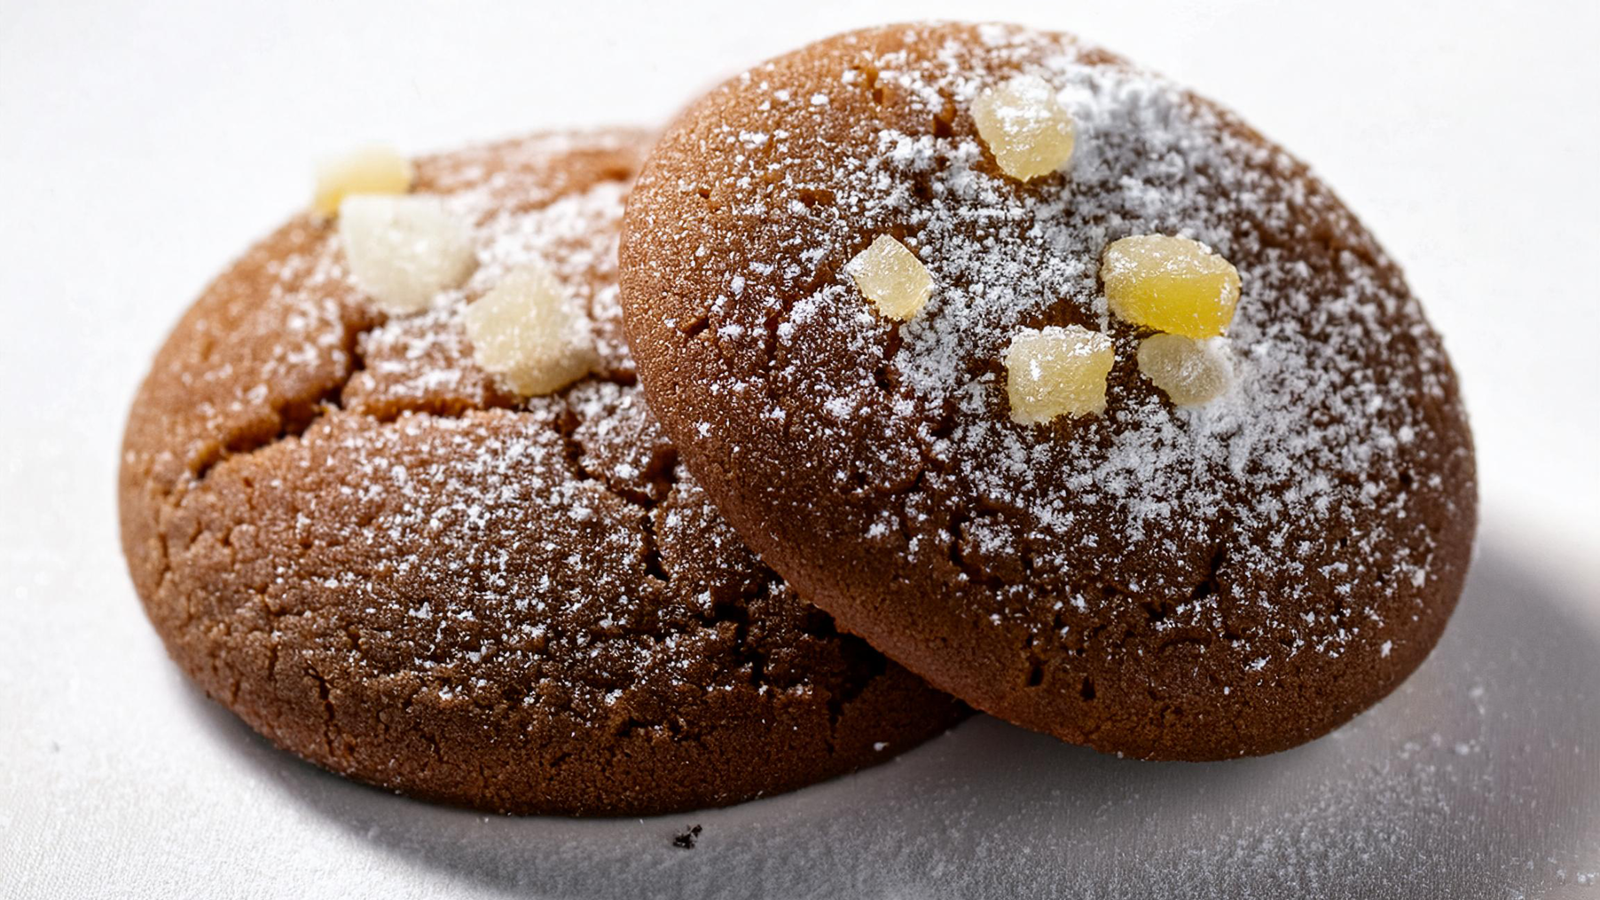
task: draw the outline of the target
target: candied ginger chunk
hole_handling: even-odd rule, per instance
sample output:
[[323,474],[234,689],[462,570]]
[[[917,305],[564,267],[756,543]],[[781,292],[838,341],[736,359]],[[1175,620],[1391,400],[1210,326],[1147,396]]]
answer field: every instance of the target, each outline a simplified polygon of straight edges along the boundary
[[587,375],[597,359],[590,323],[575,299],[564,293],[553,276],[542,267],[532,266],[513,270],[485,295],[469,305],[463,313],[466,332],[473,346],[474,360],[485,370],[499,375],[512,389],[525,397],[552,393]]
[[1050,326],[1040,329],[1024,329],[1015,334],[1005,354],[1008,396],[1013,420],[1021,424],[1040,424],[1062,415],[1077,416],[1102,413],[1106,406],[1107,377],[1114,362],[1113,344],[1106,335],[1074,325],[1066,327]]
[[341,202],[338,229],[353,278],[381,309],[396,315],[415,313],[427,308],[438,293],[462,285],[477,266],[470,228],[448,212],[436,196],[351,195]]
[[1186,238],[1154,234],[1129,237],[1113,242],[1105,252],[1100,273],[1111,310],[1124,320],[1164,332],[1200,339],[1222,335],[1230,324],[1240,295],[1240,277],[1234,266],[1203,244]]
[[1156,334],[1142,341],[1136,353],[1139,371],[1179,406],[1201,405],[1222,396],[1233,384],[1232,364],[1227,339],[1219,337],[1199,341],[1176,334]]
[[406,194],[410,189],[414,179],[414,170],[410,161],[388,147],[375,146],[360,149],[346,156],[325,162],[317,168],[313,209],[322,216],[331,217],[338,213],[341,203],[345,197],[354,194]]
[[1055,90],[1041,77],[1024,74],[985,91],[972,102],[971,113],[978,132],[1005,174],[1023,182],[1057,171],[1071,159],[1075,142],[1075,125],[1070,115],[1057,100]]
[[845,269],[865,297],[873,303],[883,315],[901,321],[907,321],[915,317],[930,297],[933,286],[932,276],[915,254],[889,234],[880,234],[871,245],[848,262]]

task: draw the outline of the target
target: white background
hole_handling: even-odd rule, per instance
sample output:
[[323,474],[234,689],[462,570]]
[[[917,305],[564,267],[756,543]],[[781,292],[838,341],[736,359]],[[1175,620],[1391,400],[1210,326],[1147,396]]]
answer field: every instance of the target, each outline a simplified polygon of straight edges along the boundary
[[[122,572],[115,531],[114,478],[120,428],[131,393],[168,326],[226,262],[308,199],[313,161],[374,139],[419,152],[548,126],[661,123],[700,89],[768,56],[847,27],[924,17],[1007,19],[1077,32],[1217,98],[1318,169],[1403,264],[1460,369],[1478,445],[1485,530],[1600,606],[1600,182],[1600,2],[1498,2],[1102,2],[692,3],[265,3],[62,3],[3,0],[0,20],[0,460],[0,802],[27,788],[79,801],[164,768],[159,748],[183,737],[141,731],[155,694],[176,689]],[[0,803],[0,860],[18,824],[8,802]],[[117,768],[131,756],[151,772]]]

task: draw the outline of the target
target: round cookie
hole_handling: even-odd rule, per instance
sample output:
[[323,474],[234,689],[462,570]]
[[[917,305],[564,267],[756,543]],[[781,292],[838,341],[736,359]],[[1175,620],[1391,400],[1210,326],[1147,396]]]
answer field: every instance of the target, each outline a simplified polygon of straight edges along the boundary
[[[121,536],[135,586],[172,657],[208,693],[276,744],[332,771],[407,794],[503,812],[639,815],[727,803],[792,789],[888,758],[956,722],[963,707],[835,627],[747,551],[686,474],[643,403],[620,332],[614,253],[625,195],[649,140],[642,132],[620,131],[540,136],[417,160],[414,194],[435,195],[470,228],[477,270],[418,315],[387,316],[354,286],[335,223],[301,215],[258,244],[212,285],[176,326],[137,395],[127,424],[120,481]],[[524,400],[476,364],[462,310],[519,265],[545,265],[593,317],[593,373],[556,393]]]
[[[1445,626],[1466,573],[1476,514],[1474,455],[1454,372],[1399,270],[1339,200],[1300,163],[1216,105],[1071,37],[1001,25],[897,25],[835,36],[751,69],[691,105],[651,152],[629,204],[621,250],[623,313],[646,393],[688,466],[750,547],[843,627],[976,708],[1072,742],[1142,758],[1203,760],[1277,751],[1324,734],[1383,697],[1423,660]],[[1235,267],[1243,286],[1226,341],[1210,341],[1231,387],[1209,403],[1180,407],[1140,369],[1139,348],[1156,333],[1111,309],[1099,267],[1113,241],[1148,234],[1199,240]],[[1036,330],[1101,354],[1104,407],[1032,421],[1010,391],[1045,370],[1007,363],[1009,349]],[[981,132],[974,118],[1000,91],[1013,92],[1011,134],[1074,138],[1070,163],[1034,178],[1007,175],[1041,146]]]

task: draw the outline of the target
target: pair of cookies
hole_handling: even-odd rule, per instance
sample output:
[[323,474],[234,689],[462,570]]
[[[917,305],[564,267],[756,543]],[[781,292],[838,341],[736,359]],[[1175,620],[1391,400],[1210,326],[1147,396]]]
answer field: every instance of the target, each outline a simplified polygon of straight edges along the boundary
[[139,594],[174,658],[204,689],[277,744],[335,771],[407,793],[503,811],[638,814],[724,803],[792,788],[891,756],[952,724],[970,705],[1067,740],[1144,758],[1205,759],[1274,751],[1320,735],[1379,699],[1421,662],[1443,627],[1463,579],[1475,514],[1471,441],[1449,363],[1396,268],[1339,202],[1299,164],[1216,106],[1072,38],[1006,26],[916,25],[843,34],[749,70],[692,105],[656,142],[637,132],[547,135],[417,161],[370,156],[329,177],[320,205],[260,244],[208,289],[162,348],[129,416],[120,487],[124,545]]

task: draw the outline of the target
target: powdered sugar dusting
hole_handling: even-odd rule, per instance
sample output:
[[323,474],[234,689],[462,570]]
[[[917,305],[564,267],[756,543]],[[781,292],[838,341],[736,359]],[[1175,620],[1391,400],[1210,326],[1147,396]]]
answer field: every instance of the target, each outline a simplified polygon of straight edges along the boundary
[[[165,528],[183,529],[181,540],[163,531],[157,606],[201,594],[218,608],[189,613],[173,639],[227,645],[207,666],[225,672],[233,645],[272,648],[266,671],[230,675],[235,695],[302,668],[323,685],[327,740],[318,762],[381,784],[408,785],[386,767],[390,733],[355,739],[373,715],[442,715],[467,737],[458,746],[467,769],[483,765],[485,746],[565,727],[587,754],[633,732],[701,741],[746,710],[774,726],[831,736],[843,708],[885,673],[870,648],[840,635],[747,551],[678,462],[634,384],[617,301],[616,247],[623,202],[644,144],[642,134],[608,132],[532,138],[419,161],[417,186],[471,225],[477,268],[461,287],[439,292],[420,315],[383,317],[353,285],[334,229],[304,220],[271,237],[212,288],[159,362],[147,392],[183,385],[176,412],[158,417],[136,406],[133,429],[170,428],[176,433],[129,444],[184,449],[151,457],[130,450],[131,470],[155,470]],[[460,313],[510,272],[533,263],[546,268],[592,323],[600,356],[592,375],[551,396],[520,399],[475,364]],[[724,801],[794,784],[806,755],[825,767],[866,750],[832,736],[794,757],[799,769],[739,774]],[[954,704],[893,669],[887,675],[929,699],[927,725],[937,727],[959,714]],[[862,738],[902,747],[905,729],[864,722]],[[164,486],[160,468],[181,467]],[[257,728],[304,727],[268,721]]]

